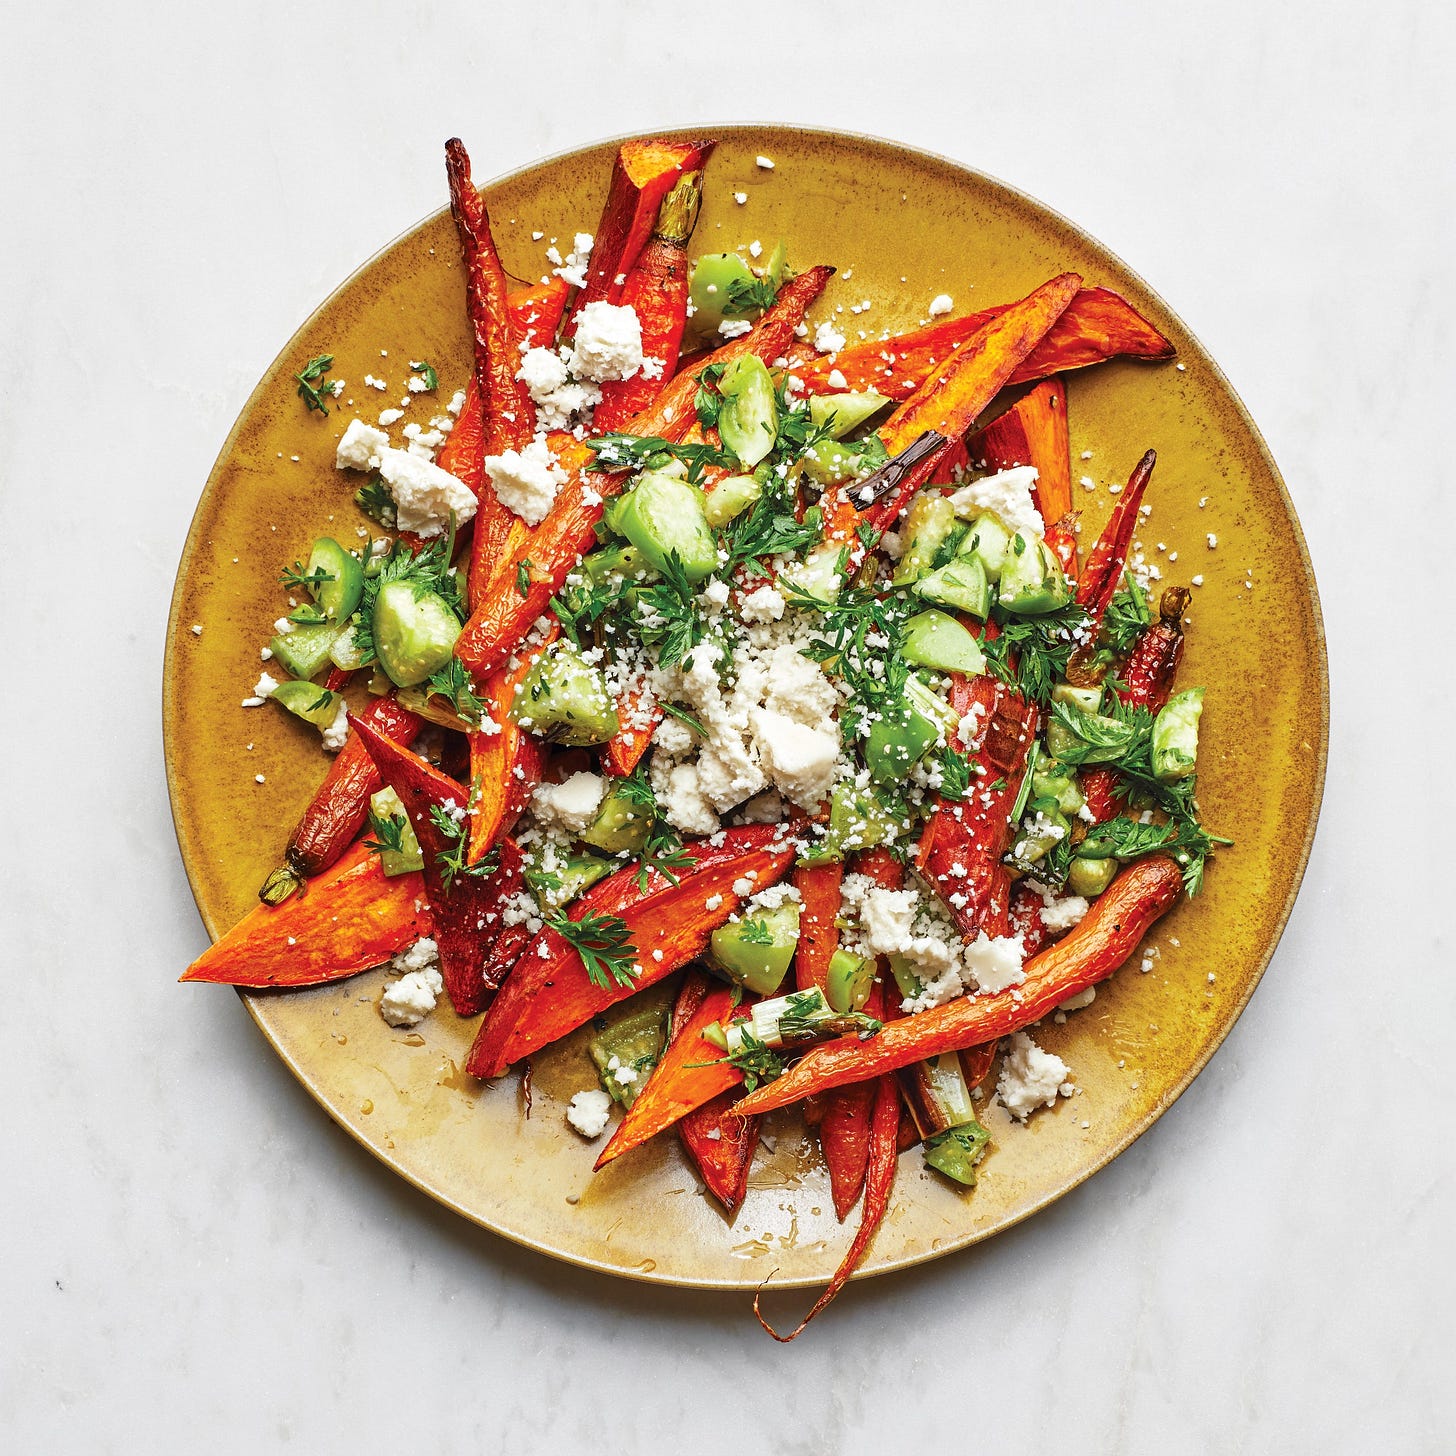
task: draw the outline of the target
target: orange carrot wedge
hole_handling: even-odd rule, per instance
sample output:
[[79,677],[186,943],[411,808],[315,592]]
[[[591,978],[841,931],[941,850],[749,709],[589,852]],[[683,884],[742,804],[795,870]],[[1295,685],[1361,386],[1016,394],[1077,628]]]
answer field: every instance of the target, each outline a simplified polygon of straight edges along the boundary
[[1053,278],[996,317],[965,341],[891,416],[879,432],[889,454],[895,455],[928,429],[951,439],[964,433],[1063,312],[1082,282],[1074,272]]
[[978,1045],[1018,1030],[1051,1013],[1060,1002],[1113,973],[1130,955],[1144,934],[1176,899],[1182,886],[1182,870],[1173,859],[1157,855],[1128,865],[1070,934],[1026,963],[1024,982],[1010,991],[966,997],[886,1024],[878,1034],[863,1042],[853,1033],[813,1048],[784,1075],[744,1098],[739,1110],[757,1115],[834,1087],[886,1074],[922,1059]]
[[858,1265],[886,1212],[899,1157],[898,1136],[901,1116],[899,1096],[893,1078],[881,1077],[876,1083],[870,1124],[865,1197],[860,1226],[850,1247],[829,1285],[796,1328],[787,1335],[780,1335],[765,1319],[760,1310],[761,1289],[755,1294],[754,1313],[763,1329],[781,1343],[791,1342],[835,1298]]
[[331,867],[311,881],[306,892],[275,908],[261,904],[191,964],[180,979],[254,988],[310,986],[344,978],[380,964],[432,930],[421,873],[385,877],[378,856],[360,843],[355,844]]
[[1049,380],[1039,384],[969,442],[969,455],[994,472],[1026,464],[1037,468],[1038,478],[1033,489],[1038,509],[1046,525],[1051,526],[1072,510],[1070,450],[1065,390],[1061,381]]
[[[853,344],[832,358],[791,359],[791,367],[808,392],[821,393],[844,388],[857,391],[874,391],[898,401],[909,398],[950,354],[986,323],[1010,306],[1002,305],[888,338]],[[1104,288],[1081,289],[1040,343],[1011,374],[1007,384],[1024,383],[1124,356],[1154,360],[1172,358],[1175,347],[1118,294]],[[836,370],[845,377],[845,385],[830,385],[828,375]]]
[[727,1023],[734,1008],[733,988],[719,985],[711,988],[660,1058],[647,1083],[629,1109],[593,1167],[597,1170],[676,1124],[684,1116],[741,1081],[741,1072],[725,1060],[723,1051],[703,1039],[702,1032],[716,1022]]
[[838,945],[839,933],[836,921],[841,905],[841,891],[844,869],[842,861],[831,861],[818,865],[795,865],[792,882],[799,893],[801,902],[800,935],[794,961],[797,989],[804,990],[813,986],[823,990],[827,983],[829,963]]
[[487,1079],[501,1075],[507,1067],[580,1026],[592,1016],[672,973],[704,951],[712,931],[724,923],[745,897],[734,885],[751,885],[761,890],[780,881],[792,862],[796,847],[777,825],[749,825],[726,829],[712,841],[691,842],[687,847],[695,862],[674,885],[658,871],[647,872],[645,890],[638,887],[639,867],[632,863],[591,888],[568,909],[568,918],[579,921],[591,913],[618,917],[625,925],[637,955],[631,984],[594,982],[575,947],[548,925],[522,954],[482,1024],[466,1065],[470,1074]]

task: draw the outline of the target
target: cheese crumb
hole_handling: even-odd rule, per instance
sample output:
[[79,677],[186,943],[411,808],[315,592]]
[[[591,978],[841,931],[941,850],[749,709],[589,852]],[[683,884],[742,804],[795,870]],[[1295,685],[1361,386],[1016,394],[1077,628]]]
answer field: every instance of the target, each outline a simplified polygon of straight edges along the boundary
[[566,481],[566,475],[557,462],[544,437],[538,435],[522,451],[508,450],[498,456],[486,456],[484,466],[498,500],[530,525],[538,525],[550,511],[560,485]]
[[1068,1079],[1069,1069],[1062,1059],[1041,1049],[1026,1032],[1017,1032],[1012,1035],[1010,1051],[1004,1059],[997,1087],[1001,1102],[1011,1114],[1023,1123],[1038,1108],[1055,1104],[1062,1086]]
[[846,344],[846,337],[835,328],[831,322],[826,321],[818,325],[814,337],[814,346],[820,353],[833,354],[844,348]]
[[579,771],[559,784],[543,783],[536,788],[531,801],[532,813],[543,826],[560,828],[571,834],[579,834],[587,828],[595,817],[606,791],[605,779],[590,771]]
[[339,441],[336,451],[336,469],[370,470],[378,468],[382,452],[389,447],[389,437],[385,432],[357,418],[350,422]]
[[455,476],[408,450],[390,448],[381,452],[378,470],[395,501],[398,528],[428,538],[444,534],[453,510],[457,526],[472,519],[478,507],[474,493]]
[[608,1124],[612,1100],[606,1092],[598,1088],[579,1091],[572,1098],[566,1113],[567,1120],[573,1129],[586,1139],[591,1140],[600,1136]]
[[633,378],[644,366],[640,320],[633,308],[599,301],[588,304],[578,316],[571,367],[577,376],[597,383]]
[[400,1028],[415,1026],[434,1010],[439,996],[443,991],[443,980],[438,963],[438,946],[432,938],[422,938],[412,946],[394,957],[387,969],[400,977],[386,987],[379,1004],[380,1014],[389,1025]]
[[767,170],[773,170],[775,165],[771,159],[763,155],[756,156],[756,164],[760,169]]
[[930,303],[928,313],[931,318],[947,315],[952,312],[954,305],[953,299],[950,295],[942,293],[937,295]]
[[1032,491],[1039,475],[1035,466],[1018,466],[981,479],[964,486],[949,497],[952,506],[958,515],[969,518],[988,512],[996,516],[1009,531],[1024,530],[1039,537],[1045,531],[1044,521],[1034,503]]

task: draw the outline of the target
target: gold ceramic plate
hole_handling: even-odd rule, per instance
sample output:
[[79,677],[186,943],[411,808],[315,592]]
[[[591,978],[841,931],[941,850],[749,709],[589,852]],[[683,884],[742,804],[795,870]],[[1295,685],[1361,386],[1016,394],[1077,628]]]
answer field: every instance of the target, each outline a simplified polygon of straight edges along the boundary
[[[693,251],[787,238],[792,263],[832,262],[841,270],[816,310],[850,335],[912,326],[942,291],[964,312],[1017,297],[1066,268],[1123,293],[1176,343],[1180,365],[1115,363],[1070,376],[1068,391],[1074,470],[1099,484],[1076,492],[1087,532],[1099,531],[1112,501],[1105,484],[1123,480],[1148,446],[1159,453],[1142,542],[1169,582],[1197,577],[1183,682],[1207,684],[1199,792],[1209,825],[1238,841],[1209,871],[1206,894],[1165,917],[1148,974],[1134,960],[1082,1011],[1037,1036],[1070,1064],[1079,1093],[1015,1128],[997,1108],[986,1115],[994,1140],[976,1192],[967,1196],[904,1155],[890,1212],[861,1271],[870,1274],[920,1262],[995,1234],[1064,1193],[1116,1156],[1175,1100],[1229,1031],[1273,953],[1306,864],[1322,790],[1327,734],[1326,660],[1315,583],[1296,515],[1260,436],[1218,368],[1159,298],[1101,245],[1031,198],[949,161],[879,140],[782,128],[721,127]],[[292,339],[249,400],[202,493],[176,581],[165,670],[164,710],[169,787],[182,856],[204,922],[215,937],[244,915],[326,765],[315,733],[276,708],[240,709],[260,669],[258,651],[284,607],[276,577],[322,533],[350,542],[362,521],[332,460],[337,436],[356,411],[368,419],[404,398],[407,360],[430,359],[441,372],[440,396],[415,402],[405,418],[427,419],[468,376],[470,356],[456,238],[443,210],[383,251],[338,289]],[[726,1222],[668,1137],[592,1175],[593,1150],[566,1127],[563,1104],[594,1079],[579,1036],[536,1059],[534,1115],[524,1119],[517,1077],[483,1088],[460,1072],[473,1029],[443,1007],[414,1033],[390,1031],[375,1010],[384,977],[376,972],[310,991],[247,996],[249,1009],[280,1055],[333,1118],[405,1178],[478,1224],[550,1255],[611,1273],[683,1285],[747,1289],[776,1269],[776,1285],[823,1283],[837,1264],[851,1233],[834,1220],[824,1168],[787,1113],[770,1124],[743,1209]],[[506,268],[524,279],[542,275],[546,242],[596,225],[614,142],[543,162],[490,185],[488,199]],[[305,412],[290,377],[312,354],[331,352],[348,391],[328,420]],[[389,381],[386,394],[364,386],[366,372]]]

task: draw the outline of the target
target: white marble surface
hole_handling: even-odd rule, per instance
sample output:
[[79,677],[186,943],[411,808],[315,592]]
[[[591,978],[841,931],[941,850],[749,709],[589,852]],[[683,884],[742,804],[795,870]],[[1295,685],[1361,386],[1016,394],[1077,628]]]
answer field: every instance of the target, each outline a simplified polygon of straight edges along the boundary
[[[680,1431],[700,1450],[897,1451],[938,1433],[984,1451],[1442,1451],[1452,1446],[1452,1030],[1448,754],[1451,368],[1456,30],[1448,6],[1262,5],[918,5],[812,4],[705,11],[637,0],[613,6],[378,6],[7,6],[0,52],[0,472],[9,663],[3,720],[5,1112],[0,1121],[0,1448],[20,1452],[650,1449]],[[440,203],[440,139],[465,134],[483,176],[597,135],[725,116],[846,125],[938,149],[1012,181],[1083,223],[1151,281],[1211,348],[1261,424],[1300,509],[1324,592],[1334,690],[1330,788],[1308,880],[1272,971],[1224,1048],[1177,1108],[1114,1165],[1043,1215],[972,1253],[857,1287],[795,1348],[772,1348],[737,1297],[713,1298],[599,1279],[519,1252],[434,1207],[346,1140],[290,1079],[231,995],[179,992],[175,973],[206,942],[180,868],[163,789],[158,696],[164,618],[174,568],[200,484],[250,387],[299,320],[358,261]]]

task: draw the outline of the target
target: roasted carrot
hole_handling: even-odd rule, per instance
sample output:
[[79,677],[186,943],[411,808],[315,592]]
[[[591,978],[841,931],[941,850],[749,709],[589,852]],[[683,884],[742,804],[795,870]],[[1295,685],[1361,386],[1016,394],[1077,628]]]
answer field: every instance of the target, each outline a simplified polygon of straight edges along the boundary
[[648,138],[623,143],[614,162],[606,199],[594,239],[584,287],[578,292],[566,321],[565,333],[574,334],[576,317],[587,304],[598,301],[619,302],[625,279],[652,234],[664,197],[683,174],[701,168],[713,146],[713,141],[682,141]]
[[823,1099],[818,1134],[829,1177],[832,1201],[839,1221],[845,1220],[862,1192],[869,1160],[872,1114],[879,1083],[873,1079],[832,1089]]
[[[1143,632],[1130,655],[1118,670],[1116,692],[1123,704],[1145,707],[1155,713],[1165,705],[1172,691],[1184,644],[1181,620],[1191,596],[1186,588],[1170,587],[1161,594],[1159,620]],[[1117,792],[1119,777],[1113,770],[1099,764],[1083,768],[1080,778],[1088,812],[1095,823],[1105,823],[1122,812],[1126,802]]]
[[780,1335],[763,1317],[760,1307],[761,1290],[755,1294],[754,1311],[762,1327],[777,1341],[787,1343],[795,1339],[820,1312],[835,1298],[858,1265],[886,1211],[899,1157],[898,1136],[900,1120],[900,1101],[893,1079],[881,1076],[876,1083],[869,1135],[869,1149],[865,1197],[860,1226],[850,1247],[829,1285],[797,1327],[788,1335]]
[[523,811],[541,777],[543,754],[538,740],[521,729],[511,713],[518,691],[540,654],[559,634],[559,624],[553,622],[533,648],[522,653],[515,668],[505,664],[487,676],[479,690],[496,728],[496,732],[473,731],[468,734],[472,796],[469,862],[474,865],[510,828]]
[[1139,509],[1156,461],[1156,451],[1150,450],[1143,456],[1118,499],[1108,523],[1089,556],[1078,582],[1077,601],[1087,609],[1094,625],[1099,624],[1123,578],[1128,554],[1139,517]]
[[[679,1141],[709,1190],[730,1214],[740,1205],[746,1193],[748,1176],[759,1138],[760,1119],[739,1117],[734,1107],[741,1094],[734,1090],[722,1092],[685,1114],[678,1124]],[[713,986],[701,972],[689,970],[673,1006],[669,1040],[675,1040]]]
[[[338,860],[364,825],[371,795],[380,789],[382,781],[370,755],[356,736],[351,735],[334,759],[326,775],[291,834],[285,852],[286,864],[271,873],[258,893],[265,904],[276,904]],[[422,721],[389,695],[374,699],[363,711],[362,717],[378,730],[406,745],[413,741]]]
[[1050,938],[1042,915],[1043,903],[1041,894],[1022,882],[1010,897],[1008,916],[1008,931],[1020,939],[1026,956],[1031,957],[1044,949]]
[[[489,996],[484,977],[484,962],[489,943],[500,928],[501,904],[521,888],[522,855],[508,840],[497,847],[500,859],[487,876],[464,868],[466,789],[424,760],[353,717],[349,720],[406,810],[422,852],[425,890],[429,900],[442,977],[453,1007],[461,1017],[479,1013]],[[442,826],[453,823],[453,834]]]
[[312,882],[307,893],[279,906],[258,906],[198,958],[179,979],[257,988],[310,986],[347,977],[380,964],[416,940],[431,933],[432,917],[426,901],[422,876],[417,872],[395,877],[385,877],[378,856],[358,842]]
[[727,1022],[734,1008],[733,988],[720,984],[710,988],[663,1053],[645,1085],[593,1166],[598,1169],[678,1123],[683,1117],[742,1080],[737,1068],[725,1061],[723,1051],[703,1039],[702,1033],[715,1022]]
[[563,316],[570,288],[563,278],[556,276],[543,283],[511,288],[506,296],[506,307],[514,331],[527,347],[549,347],[555,338]]
[[1044,380],[978,434],[969,444],[969,454],[994,472],[1025,464],[1036,468],[1039,474],[1033,490],[1038,510],[1048,526],[1061,520],[1072,508],[1070,448],[1065,386],[1058,380]]
[[[791,367],[809,392],[826,392],[834,388],[876,392],[898,401],[909,398],[950,354],[975,332],[1012,305],[1001,306],[948,320],[886,339],[858,343],[838,352],[835,358],[791,359]],[[1046,335],[1012,373],[1006,384],[1025,383],[1121,357],[1168,359],[1175,354],[1174,346],[1124,299],[1108,289],[1081,289]],[[836,370],[845,377],[845,385],[829,385],[828,375]]]
[[[497,568],[497,580],[508,585],[473,603],[471,618],[456,645],[456,656],[478,677],[495,669],[549,604],[582,552],[589,548],[605,500],[619,492],[625,477],[595,470],[595,453],[582,443],[567,439],[557,457],[567,477],[547,518],[524,534],[523,542]],[[628,433],[680,440],[695,421],[692,405],[701,368],[712,362],[725,362],[751,352],[770,361],[780,355],[810,305],[834,270],[816,267],[788,282],[751,333],[724,345],[693,371],[680,372],[651,406],[628,422]],[[524,597],[516,590],[515,573],[529,559],[532,568]]]
[[950,439],[963,434],[1059,317],[1082,282],[1076,273],[1066,273],[1053,278],[982,326],[954,351],[892,415],[879,432],[887,450],[893,455],[929,428]]
[[999,1040],[990,1040],[980,1045],[963,1050],[959,1055],[962,1071],[968,1089],[972,1090],[984,1083],[989,1075],[999,1046]]
[[628,273],[618,302],[633,308],[641,325],[643,358],[654,362],[651,375],[645,366],[631,379],[608,381],[601,386],[602,399],[593,412],[593,427],[600,433],[616,430],[634,415],[647,408],[677,371],[680,348],[687,317],[689,262],[686,248],[697,218],[701,194],[701,174],[695,171],[684,174],[668,193],[661,206],[653,234]]
[[838,945],[839,935],[836,919],[840,910],[844,868],[841,861],[831,861],[818,865],[795,865],[792,879],[801,899],[800,934],[794,962],[797,988],[803,990],[813,986],[823,990],[827,982],[829,963]]
[[1066,936],[1026,963],[1024,983],[1003,992],[965,997],[885,1025],[877,1035],[863,1042],[853,1033],[812,1049],[781,1077],[746,1096],[740,1108],[756,1115],[794,1102],[807,1095],[892,1072],[915,1061],[979,1045],[1022,1028],[1050,1013],[1060,1002],[1110,975],[1128,958],[1146,931],[1172,905],[1182,886],[1182,869],[1170,858],[1159,856],[1137,861],[1124,869],[1079,925]]
[[794,857],[794,844],[775,825],[749,825],[727,829],[713,839],[688,845],[695,862],[674,885],[660,871],[647,871],[644,890],[639,889],[637,865],[628,865],[591,888],[568,909],[568,918],[578,921],[591,914],[619,917],[625,925],[637,957],[630,984],[593,982],[575,946],[548,925],[523,953],[481,1027],[466,1066],[473,1075],[487,1078],[501,1075],[508,1066],[576,1028],[593,1015],[667,976],[703,951],[713,930],[724,923],[746,896],[733,889],[736,882],[766,889],[785,875]]

